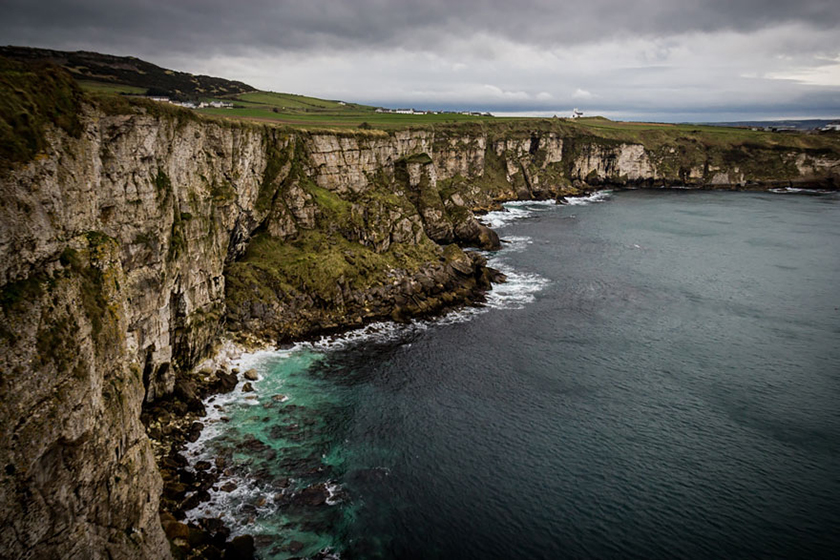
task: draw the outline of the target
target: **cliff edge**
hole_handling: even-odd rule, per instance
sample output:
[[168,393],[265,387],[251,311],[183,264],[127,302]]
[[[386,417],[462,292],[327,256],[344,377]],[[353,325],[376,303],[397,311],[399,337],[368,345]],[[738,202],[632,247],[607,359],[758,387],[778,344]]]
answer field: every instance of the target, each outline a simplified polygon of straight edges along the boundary
[[655,131],[650,134],[592,129],[558,121],[523,121],[391,131],[309,131],[197,117],[194,113],[153,103],[84,95],[61,70],[2,61],[0,68],[2,162],[0,166],[0,519],[0,556],[20,558],[166,558],[171,554],[157,514],[162,484],[140,416],[143,405],[172,393],[177,377],[210,354],[225,332],[278,341],[349,327],[380,318],[404,319],[479,300],[493,278],[482,256],[463,247],[498,248],[499,238],[472,214],[513,199],[545,199],[583,193],[603,185],[651,187],[685,185],[707,188],[766,188],[791,185],[836,188],[840,181],[840,149],[836,138],[798,136],[751,140]]

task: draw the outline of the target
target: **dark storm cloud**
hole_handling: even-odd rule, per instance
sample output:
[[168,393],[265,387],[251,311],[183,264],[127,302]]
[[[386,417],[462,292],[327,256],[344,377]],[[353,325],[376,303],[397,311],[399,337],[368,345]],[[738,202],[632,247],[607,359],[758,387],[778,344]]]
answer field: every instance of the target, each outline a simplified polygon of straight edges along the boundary
[[80,44],[103,50],[130,52],[162,52],[169,49],[181,52],[217,52],[243,49],[308,50],[315,48],[396,47],[433,50],[444,47],[448,39],[484,33],[524,44],[548,46],[598,41],[606,37],[637,36],[664,36],[696,31],[747,30],[789,22],[800,22],[819,29],[836,25],[840,18],[840,3],[835,0],[716,0],[702,1],[680,0],[589,0],[580,2],[488,0],[453,1],[357,0],[342,3],[328,0],[255,0],[243,3],[232,0],[154,0],[123,2],[111,0],[3,0],[0,34],[5,43],[44,45],[71,48]]
[[426,0],[412,3],[405,0],[145,0],[0,0],[0,43],[137,56],[169,68],[241,80],[257,87],[388,106],[565,112],[576,105],[589,112],[602,111],[616,117],[678,119],[678,115],[718,115],[759,111],[768,115],[840,115],[840,1],[834,0],[575,0]]

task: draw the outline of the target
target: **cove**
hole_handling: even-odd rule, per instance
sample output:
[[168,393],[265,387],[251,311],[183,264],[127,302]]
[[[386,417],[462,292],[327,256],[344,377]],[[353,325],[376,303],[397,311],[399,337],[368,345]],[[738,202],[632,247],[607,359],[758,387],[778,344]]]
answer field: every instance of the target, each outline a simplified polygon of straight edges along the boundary
[[231,490],[213,492],[213,500],[190,513],[194,517],[222,515],[235,531],[255,534],[261,557],[331,556],[345,558],[826,557],[840,545],[838,500],[840,361],[840,298],[835,283],[840,274],[840,196],[682,191],[607,192],[563,206],[520,202],[483,218],[504,240],[502,251],[488,254],[490,264],[508,275],[509,283],[495,286],[483,308],[468,308],[435,321],[398,325],[382,322],[344,336],[246,356],[238,366],[259,371],[254,393],[236,392],[208,403],[207,429],[188,451],[193,460],[225,458]]

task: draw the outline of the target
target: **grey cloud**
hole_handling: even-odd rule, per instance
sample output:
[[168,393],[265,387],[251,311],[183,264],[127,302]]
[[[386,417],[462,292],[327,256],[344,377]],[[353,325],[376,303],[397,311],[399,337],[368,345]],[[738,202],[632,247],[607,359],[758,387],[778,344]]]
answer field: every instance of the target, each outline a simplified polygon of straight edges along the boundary
[[664,36],[696,31],[749,30],[786,22],[803,22],[822,29],[840,22],[840,3],[829,0],[710,0],[706,1],[688,0],[589,0],[580,2],[487,0],[408,2],[404,0],[355,0],[349,3],[326,0],[258,0],[235,2],[228,0],[154,0],[124,2],[104,0],[4,0],[0,35],[10,43],[47,44],[57,47],[79,45],[123,51],[163,52],[172,49],[182,52],[222,52],[246,49],[310,50],[314,48],[395,47],[436,50],[449,38],[484,33],[521,43],[547,46],[599,41],[605,38],[631,36]]
[[562,114],[575,104],[621,116],[660,115],[662,119],[701,112],[717,115],[737,111],[745,113],[840,114],[840,58],[824,85],[769,78],[806,75],[840,55],[840,3],[835,0],[704,0],[593,0],[570,2],[542,0],[422,0],[358,0],[343,2],[320,0],[155,0],[123,2],[112,0],[1,0],[3,17],[0,21],[0,42],[71,50],[84,49],[140,57],[170,68],[242,80],[257,87],[390,106],[555,111]]

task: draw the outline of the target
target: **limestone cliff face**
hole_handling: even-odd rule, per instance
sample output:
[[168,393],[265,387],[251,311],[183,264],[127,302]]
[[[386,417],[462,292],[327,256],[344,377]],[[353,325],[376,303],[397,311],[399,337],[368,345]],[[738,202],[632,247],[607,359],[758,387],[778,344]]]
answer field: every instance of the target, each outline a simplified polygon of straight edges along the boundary
[[[603,184],[695,184],[728,186],[771,179],[748,159],[713,150],[686,156],[687,144],[648,148],[639,143],[570,138],[560,126],[547,130],[478,128],[335,134],[301,132],[151,113],[135,108],[131,114],[108,114],[86,104],[78,139],[55,127],[48,130],[48,150],[0,177],[0,311],[0,480],[0,556],[28,558],[166,558],[170,554],[156,514],[161,483],[139,417],[141,405],[171,391],[176,375],[207,355],[226,328],[280,338],[353,325],[373,318],[430,312],[472,298],[489,283],[481,258],[463,253],[454,243],[492,248],[499,240],[471,212],[516,198],[548,198]],[[838,154],[754,149],[749,153],[761,162],[773,161],[782,179],[834,184],[840,168]]]
[[167,557],[169,551],[156,516],[160,483],[139,416],[141,403],[171,390],[176,369],[191,365],[218,338],[224,306],[223,270],[233,231],[255,225],[260,215],[254,208],[265,160],[265,139],[258,131],[148,117],[140,115],[108,117],[88,109],[83,137],[76,139],[55,132],[50,151],[4,178],[0,187],[4,203],[0,213],[0,278],[4,285],[0,393],[5,403],[0,418],[0,462],[5,468],[0,506],[3,527],[15,528],[0,535],[1,555],[15,557]]

